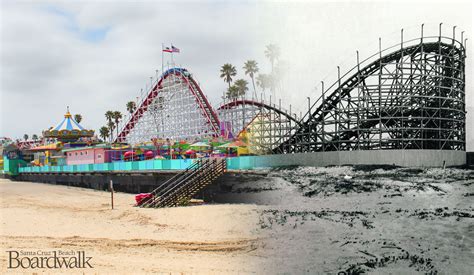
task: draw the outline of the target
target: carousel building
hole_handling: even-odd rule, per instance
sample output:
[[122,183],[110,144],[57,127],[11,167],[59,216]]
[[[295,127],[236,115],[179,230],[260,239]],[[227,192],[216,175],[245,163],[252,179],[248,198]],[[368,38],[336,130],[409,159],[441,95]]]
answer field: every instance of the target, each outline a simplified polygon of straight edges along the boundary
[[81,138],[91,138],[95,135],[93,130],[88,130],[84,128],[76,121],[74,119],[70,113],[68,108],[67,112],[64,116],[64,119],[56,126],[49,129],[43,132],[43,137],[48,138],[54,138],[63,143],[74,142]]

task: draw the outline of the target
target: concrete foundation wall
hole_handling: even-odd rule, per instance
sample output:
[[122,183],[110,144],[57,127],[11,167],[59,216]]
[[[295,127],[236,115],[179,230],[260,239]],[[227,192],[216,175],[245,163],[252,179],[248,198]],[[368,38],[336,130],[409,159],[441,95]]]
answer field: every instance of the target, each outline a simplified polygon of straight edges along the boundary
[[474,166],[474,152],[467,152],[466,155],[466,164],[470,166]]
[[[52,173],[48,174],[40,173],[22,173],[13,179],[17,181],[24,181],[63,185],[108,191],[110,179],[114,184],[114,190],[120,192],[135,194],[149,192],[160,186],[179,172],[179,170],[174,172],[148,173],[144,174],[126,173],[108,173],[104,174],[98,173],[92,174],[78,173],[74,174],[60,173]],[[234,192],[234,188],[246,182],[255,182],[266,178],[267,173],[263,171],[260,172],[255,171],[251,172],[228,172],[221,176],[212,183],[197,193],[194,197],[205,200],[207,202],[213,202],[226,203],[231,202],[235,203],[254,202],[259,198],[253,193],[246,193]]]
[[295,165],[310,166],[346,165],[393,165],[409,167],[442,167],[445,160],[447,166],[461,166],[466,164],[466,151],[432,150],[368,150],[366,151],[343,151],[304,153],[262,156],[256,163],[258,167],[271,167]]

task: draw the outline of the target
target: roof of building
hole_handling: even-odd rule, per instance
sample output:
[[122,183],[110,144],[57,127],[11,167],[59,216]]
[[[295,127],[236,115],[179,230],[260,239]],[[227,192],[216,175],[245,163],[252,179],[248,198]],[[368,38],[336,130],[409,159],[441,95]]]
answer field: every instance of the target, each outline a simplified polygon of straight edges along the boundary
[[58,150],[58,152],[61,148],[61,143],[57,142],[57,143],[48,144],[35,147],[34,147],[27,150],[34,151],[51,151]]
[[62,152],[80,151],[82,150],[99,149],[109,149],[110,147],[109,145],[103,144],[99,144],[95,146],[78,147],[74,148],[63,149]]

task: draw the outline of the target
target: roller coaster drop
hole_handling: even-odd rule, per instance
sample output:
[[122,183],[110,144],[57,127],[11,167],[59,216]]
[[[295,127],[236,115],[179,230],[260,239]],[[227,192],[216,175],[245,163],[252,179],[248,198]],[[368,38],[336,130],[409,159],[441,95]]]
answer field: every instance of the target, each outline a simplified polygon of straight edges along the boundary
[[155,138],[177,140],[191,140],[209,138],[220,136],[236,136],[245,130],[249,141],[250,151],[257,154],[268,154],[278,145],[279,140],[290,137],[294,133],[299,121],[295,114],[291,114],[281,107],[264,100],[237,99],[224,103],[214,111],[193,76],[185,68],[171,68],[164,73],[159,80],[154,83],[151,88],[129,120],[122,127],[121,131],[116,140],[120,142],[128,142],[132,144],[148,142]]
[[249,144],[257,154],[388,149],[420,149],[465,150],[465,44],[455,39],[453,30],[453,38],[440,36],[424,37],[407,41],[383,50],[379,46],[379,52],[360,63],[357,54],[357,65],[341,76],[338,68],[338,80],[323,91],[322,95],[312,106],[304,117],[299,117],[275,103],[243,98],[225,102],[214,111],[197,83],[186,69],[172,68],[165,72],[142,100],[135,112],[122,128],[117,140],[133,143],[149,141],[153,138],[194,139],[219,136],[229,132],[236,135],[245,129],[249,138]]

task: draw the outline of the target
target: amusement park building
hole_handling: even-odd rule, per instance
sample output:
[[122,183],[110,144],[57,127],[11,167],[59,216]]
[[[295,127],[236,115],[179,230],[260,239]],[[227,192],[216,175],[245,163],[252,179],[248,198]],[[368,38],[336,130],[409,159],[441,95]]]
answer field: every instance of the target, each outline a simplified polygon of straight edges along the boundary
[[67,165],[89,164],[100,163],[105,163],[110,162],[110,153],[107,153],[107,149],[111,147],[103,146],[96,147],[88,147],[74,148],[63,150],[66,156],[66,161]]

